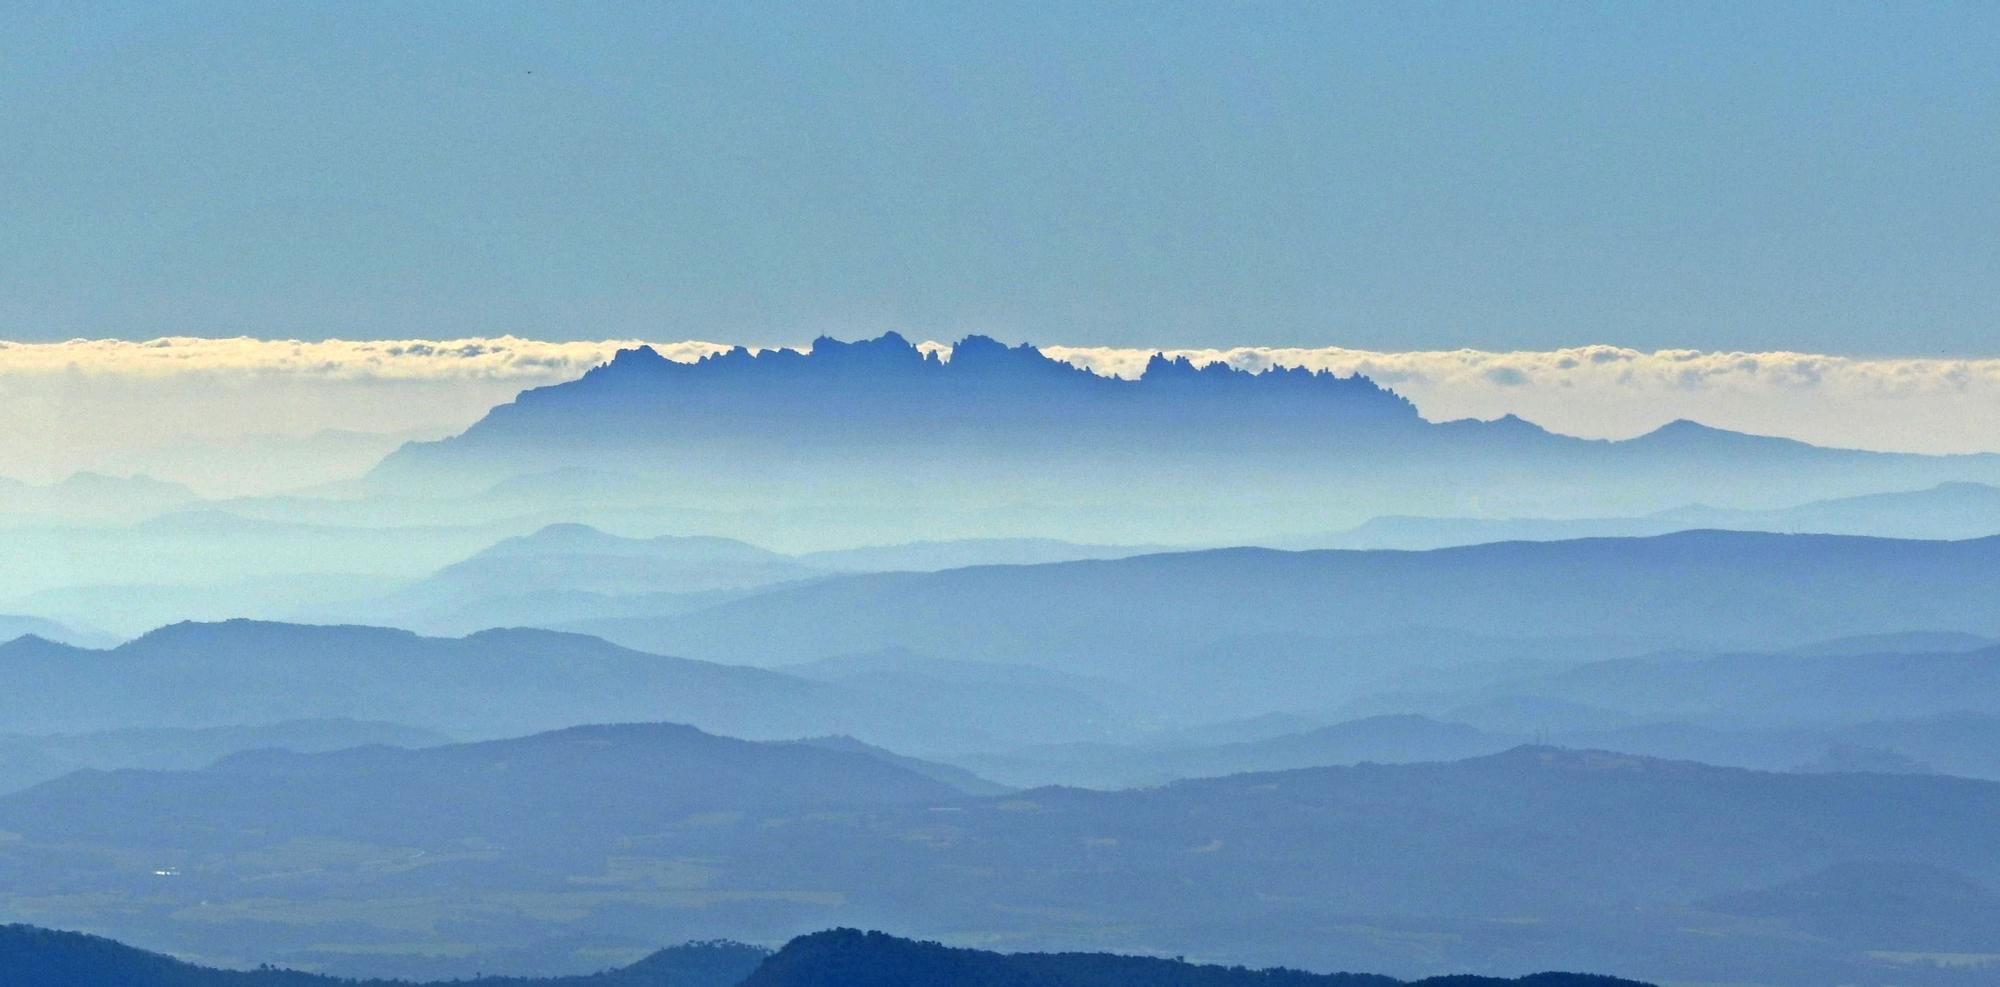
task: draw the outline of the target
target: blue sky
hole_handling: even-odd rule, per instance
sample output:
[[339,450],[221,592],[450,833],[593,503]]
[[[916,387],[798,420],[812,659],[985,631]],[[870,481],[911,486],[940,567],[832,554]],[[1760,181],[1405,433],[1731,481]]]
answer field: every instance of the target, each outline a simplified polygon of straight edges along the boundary
[[1382,5],[1284,4],[14,4],[0,11],[0,339],[187,334],[362,338],[477,335],[782,342],[895,329],[937,339],[978,330],[1011,340],[1132,346],[1343,345],[1376,349],[1537,349],[1579,344],[1923,355],[2000,354],[2000,6],[1826,4]]

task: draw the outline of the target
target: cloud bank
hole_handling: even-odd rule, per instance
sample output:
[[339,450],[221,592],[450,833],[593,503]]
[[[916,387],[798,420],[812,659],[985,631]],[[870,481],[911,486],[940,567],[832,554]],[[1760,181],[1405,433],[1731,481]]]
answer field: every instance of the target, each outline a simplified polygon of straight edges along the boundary
[[[166,337],[152,340],[80,339],[57,343],[0,342],[0,378],[53,373],[142,378],[189,374],[247,377],[298,377],[336,381],[457,380],[555,381],[569,379],[610,358],[617,350],[646,344],[638,340],[555,342],[504,336],[450,340],[314,341],[187,337]],[[728,349],[729,345],[695,341],[651,344],[668,358],[687,361]]]
[[[1631,437],[1681,417],[1736,430],[1791,437],[1826,445],[1932,453],[2000,451],[2000,359],[1862,358],[1791,352],[1643,351],[1600,345],[1549,351],[1501,352],[1466,350],[1387,353],[1337,348],[1263,348],[1168,350],[1199,362],[1222,362],[1248,370],[1288,365],[1362,374],[1407,396],[1432,420],[1516,414],[1560,433],[1603,438]],[[1113,348],[1046,346],[1048,354],[1101,372],[1129,376],[1140,371],[1151,351]]]
[[[0,432],[1,473],[29,479],[53,479],[79,469],[154,472],[216,493],[348,476],[405,437],[453,432],[523,389],[573,378],[639,340],[556,342],[504,336],[474,339],[316,342],[176,337],[148,341],[80,340],[58,343],[0,343],[0,415],[18,426]],[[2000,451],[2000,359],[1860,358],[1814,354],[1633,350],[1606,345],[1537,352],[1436,351],[1382,352],[1335,348],[1171,349],[1168,354],[1251,369],[1291,365],[1366,375],[1409,397],[1429,419],[1518,415],[1560,432],[1591,437],[1627,438],[1677,418],[1831,445],[1925,452]],[[1104,374],[1138,374],[1153,350],[1047,345],[1049,355]],[[712,341],[650,343],[671,359],[690,360],[728,348]],[[283,470],[269,469],[274,450],[344,449],[338,457],[294,452]]]

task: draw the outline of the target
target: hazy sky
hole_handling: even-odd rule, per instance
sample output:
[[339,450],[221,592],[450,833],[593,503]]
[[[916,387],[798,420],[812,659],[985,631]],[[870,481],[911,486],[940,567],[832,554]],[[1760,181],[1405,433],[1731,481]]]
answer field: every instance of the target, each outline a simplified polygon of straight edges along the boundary
[[1546,349],[1583,344],[1916,355],[2000,353],[2000,5],[1836,4],[754,4],[40,4],[0,7],[0,339],[198,335],[714,339],[776,343],[897,328],[919,339],[977,331],[1043,343],[1159,346],[1336,345],[1377,350]]

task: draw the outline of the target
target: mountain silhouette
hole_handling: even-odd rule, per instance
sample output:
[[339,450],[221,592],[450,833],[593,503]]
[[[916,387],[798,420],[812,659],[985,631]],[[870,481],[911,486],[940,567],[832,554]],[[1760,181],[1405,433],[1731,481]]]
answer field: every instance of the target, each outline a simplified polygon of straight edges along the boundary
[[1261,970],[1194,964],[1182,960],[1097,953],[1013,954],[949,947],[937,943],[912,941],[877,932],[837,929],[796,938],[768,959],[744,981],[742,987],[1404,987],[1588,987],[1647,987],[1637,982],[1612,977],[1562,973],[1542,973],[1519,978],[1445,977],[1406,982],[1385,976],[1349,973],[1321,974],[1278,968]]
[[[474,841],[521,860],[562,855],[579,847],[602,850],[620,838],[659,831],[693,815],[726,811],[778,812],[899,802],[942,803],[963,797],[961,790],[864,751],[804,743],[752,743],[673,724],[624,724],[573,728],[508,740],[409,749],[377,745],[322,753],[264,750],[237,753],[195,772],[81,771],[0,799],[0,814],[34,839],[67,829],[80,839],[123,840],[129,820],[151,816],[160,824],[143,846],[231,846],[245,834],[263,832],[278,840],[300,833],[332,833],[377,844],[442,851]],[[228,821],[215,832],[200,820]]]
[[1232,541],[1421,508],[1448,515],[1472,504],[1509,514],[1650,512],[1695,502],[1745,509],[1953,481],[2000,481],[2000,456],[1933,457],[1836,450],[1677,422],[1630,441],[1610,442],[1558,436],[1517,418],[1432,423],[1404,398],[1366,378],[1282,367],[1256,372],[1156,355],[1135,380],[1101,376],[1020,347],[973,335],[955,344],[947,360],[892,333],[856,343],[820,338],[809,351],[736,349],[691,363],[670,361],[647,347],[626,350],[574,381],[526,391],[453,438],[406,445],[380,463],[362,489],[379,492],[475,494],[520,477],[618,473],[651,481],[658,502],[682,508],[755,509],[788,539],[812,539],[828,517],[853,530],[936,537],[1016,533],[1113,542]]
[[0,792],[13,791],[84,768],[116,768],[191,769],[204,766],[227,754],[256,749],[323,751],[373,744],[413,747],[447,743],[449,738],[432,732],[388,723],[332,718],[253,725],[200,728],[131,728],[93,732],[46,735],[0,734]]
[[13,687],[0,694],[0,714],[18,732],[70,732],[134,726],[211,727],[306,718],[346,717],[408,724],[460,737],[491,737],[593,722],[673,720],[759,740],[844,733],[905,748],[972,747],[1064,734],[1078,728],[1062,723],[1031,723],[994,701],[995,691],[962,690],[959,701],[809,679],[776,671],[690,660],[627,649],[587,635],[521,628],[488,630],[457,638],[428,637],[395,628],[235,621],[169,624],[109,650],[81,649],[30,636],[0,645],[0,669]]
[[1559,540],[1592,537],[1640,537],[1700,529],[1863,535],[1899,538],[1957,540],[2000,534],[2000,487],[1974,483],[1946,483],[1922,490],[1889,492],[1819,501],[1788,507],[1762,510],[1729,510],[1703,506],[1686,506],[1639,517],[1557,518],[1380,517],[1334,535],[1277,540],[1284,547],[1416,550],[1514,540]]
[[79,630],[53,620],[35,616],[0,614],[0,640],[9,640],[30,635],[47,640],[79,646],[97,646],[115,644],[117,639],[99,632]]
[[1665,655],[1600,662],[1496,687],[1498,691],[1555,699],[1658,718],[1775,725],[1849,724],[1935,716],[1961,712],[2000,714],[2000,645],[1971,650],[1935,652],[1892,651],[1855,654],[1730,653],[1713,655]]
[[580,621],[700,609],[782,583],[796,583],[842,572],[929,571],[983,564],[1018,564],[1132,556],[1149,551],[1139,546],[1081,545],[1050,539],[975,539],[894,544],[795,555],[776,552],[734,539],[705,536],[625,537],[579,523],[558,523],[497,542],[391,593],[328,608],[339,620],[403,627],[423,633],[462,634],[496,626],[560,627]]
[[[1168,732],[1133,743],[1077,742],[952,756],[951,760],[986,777],[1020,787],[1057,784],[1109,789],[1161,784],[1182,779],[1366,762],[1401,763],[1455,759],[1497,753],[1530,742],[1768,771],[1920,771],[2000,781],[2000,714],[1959,711],[1926,716],[1841,723],[1822,722],[1841,711],[1831,706],[1805,724],[1772,726],[1743,723],[1757,718],[1738,711],[1721,724],[1660,718],[1662,713],[1597,712],[1625,722],[1612,726],[1575,722],[1583,717],[1540,697],[1509,694],[1501,701],[1470,704],[1432,716],[1409,714],[1374,715],[1260,737],[1217,742]],[[1977,696],[1938,705],[1981,705]],[[1455,715],[1480,720],[1480,726],[1454,720]],[[1413,705],[1422,705],[1421,697],[1404,697]]]
[[77,472],[53,484],[30,484],[0,476],[0,515],[16,520],[61,521],[133,520],[195,504],[201,499],[185,486],[143,475],[115,476],[92,472]]
[[[1014,661],[1212,693],[1220,677],[1257,676],[1269,648],[1253,645],[1212,657],[1198,653],[1212,642],[1293,636],[1302,642],[1385,634],[1369,658],[1380,668],[1412,664],[1432,645],[1398,646],[1388,635],[1443,632],[1540,641],[1552,649],[1564,638],[1623,639],[1639,653],[1656,647],[1787,647],[1836,636],[1931,629],[1989,636],[2000,633],[2000,616],[1986,602],[2000,597],[2000,537],[1954,542],[1697,530],[1652,538],[1500,543],[1429,551],[1282,551],[1246,548],[1150,555],[1116,560],[847,576],[771,591],[690,614],[584,623],[579,629],[652,650],[765,664],[892,648],[963,660]],[[1305,661],[1313,652],[1297,646],[1293,671],[1260,692],[1305,703],[1328,694],[1313,681],[1343,672],[1342,663]]]

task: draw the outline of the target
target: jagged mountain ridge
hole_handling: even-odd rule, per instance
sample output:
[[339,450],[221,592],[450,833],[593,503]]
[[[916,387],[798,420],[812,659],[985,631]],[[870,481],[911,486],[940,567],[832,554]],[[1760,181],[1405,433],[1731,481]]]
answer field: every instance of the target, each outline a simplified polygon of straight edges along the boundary
[[[1218,364],[1198,367],[1185,358],[1156,357],[1135,380],[1103,376],[1045,356],[1031,346],[1008,347],[984,336],[961,339],[947,361],[892,332],[871,340],[843,342],[822,336],[809,351],[735,349],[686,364],[667,359],[648,346],[628,349],[574,381],[526,391],[455,438],[407,445],[374,471],[379,478],[420,475],[440,465],[489,470],[488,478],[590,466],[595,455],[618,450],[672,448],[679,464],[728,465],[749,457],[781,453],[790,461],[886,450],[922,459],[939,449],[970,448],[989,458],[1023,455],[1046,458],[1100,450],[1107,438],[1142,447],[1164,440],[1184,445],[1197,438],[1190,424],[1226,426],[1238,435],[1272,426],[1310,416],[1373,429],[1420,431],[1425,424],[1411,402],[1363,377],[1284,368],[1253,373]],[[532,451],[519,468],[504,463]]]
[[1105,376],[979,335],[959,341],[948,360],[892,333],[855,343],[822,338],[809,351],[737,349],[686,364],[648,348],[629,349],[573,381],[526,391],[455,437],[404,446],[377,466],[363,486],[376,492],[476,493],[518,477],[610,469],[646,478],[660,504],[796,513],[897,525],[895,539],[1029,533],[1087,540],[1215,540],[1360,522],[1377,513],[1482,511],[1654,512],[1697,502],[1735,508],[1766,507],[1958,480],[2000,481],[2000,456],[1937,457],[1841,450],[1675,422],[1633,440],[1614,442],[1560,436],[1517,418],[1430,422],[1408,400],[1368,378],[1291,368],[1251,371],[1157,355],[1137,379]]
[[819,417],[789,423],[800,431],[852,429],[859,425],[914,424],[928,431],[939,423],[1022,423],[1078,425],[1062,401],[1085,403],[1108,418],[1171,420],[1189,415],[1189,402],[1215,403],[1206,413],[1249,417],[1313,407],[1340,412],[1348,421],[1410,425],[1423,424],[1413,403],[1365,377],[1297,368],[1244,371],[1219,363],[1197,366],[1186,358],[1156,355],[1140,376],[1130,379],[1103,376],[1047,356],[1028,344],[1011,347],[977,334],[959,341],[947,360],[891,332],[872,340],[845,342],[822,336],[807,350],[737,348],[690,363],[672,361],[647,346],[624,350],[575,382],[534,389],[488,416],[491,429],[530,424],[534,410],[582,395],[696,416],[753,421],[769,408],[804,402],[819,411]]

